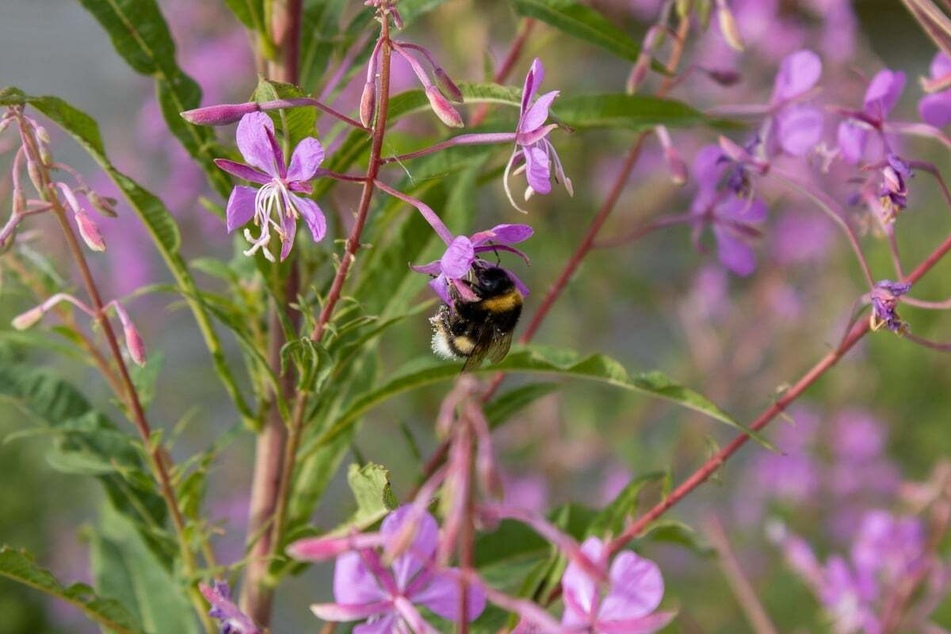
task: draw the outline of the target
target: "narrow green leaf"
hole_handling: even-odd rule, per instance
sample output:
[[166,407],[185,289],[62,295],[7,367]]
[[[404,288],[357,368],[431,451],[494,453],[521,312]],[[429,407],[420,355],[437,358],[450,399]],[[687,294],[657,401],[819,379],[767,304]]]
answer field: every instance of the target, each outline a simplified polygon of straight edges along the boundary
[[660,480],[664,477],[665,473],[650,473],[632,479],[613,500],[595,516],[587,530],[587,535],[602,538],[609,535],[617,535],[624,528],[627,518],[633,515],[637,507],[638,496],[645,485]]
[[568,96],[557,100],[553,107],[554,115],[570,127],[580,129],[602,128],[625,129],[637,131],[660,125],[672,127],[681,127],[711,123],[710,119],[698,111],[678,101],[648,96],[628,95],[620,93]]
[[232,189],[230,179],[213,165],[212,159],[220,154],[212,128],[191,125],[180,117],[180,112],[198,107],[201,100],[201,91],[196,82],[181,70],[175,58],[175,44],[156,0],[80,0],[81,4],[92,14],[109,35],[114,47],[121,57],[137,72],[155,78],[157,99],[169,128],[192,156],[196,158],[208,176],[211,183],[223,197]]
[[555,383],[532,383],[511,390],[492,400],[485,408],[485,414],[493,428],[498,426],[529,405],[539,399],[558,390],[560,386]]
[[708,543],[691,527],[679,521],[670,519],[662,519],[651,524],[639,540],[648,540],[681,546],[700,556],[709,557],[715,555],[715,549]]
[[[591,380],[628,390],[642,392],[666,399],[703,414],[744,432],[765,446],[771,446],[754,433],[745,429],[705,397],[674,382],[661,372],[651,372],[630,376],[620,363],[604,355],[594,355],[583,358],[571,351],[538,346],[529,346],[513,352],[498,365],[482,367],[478,372],[521,372],[551,374]],[[460,366],[431,360],[417,360],[407,365],[386,383],[353,400],[337,419],[334,425],[305,447],[304,454],[310,453],[352,427],[366,412],[395,395],[427,385],[456,378]]]
[[144,631],[142,626],[119,602],[99,596],[87,584],[75,583],[65,587],[47,570],[37,565],[31,556],[3,545],[0,549],[0,574],[13,580],[70,603],[78,608],[90,619],[104,628],[119,634],[138,634]]
[[225,0],[225,3],[235,16],[249,31],[261,34],[264,32],[263,26],[264,20],[263,0]]
[[92,533],[91,542],[91,562],[97,590],[104,595],[116,598],[129,609],[133,610],[146,631],[155,633],[174,632],[182,634],[199,634],[198,622],[182,586],[171,575],[163,562],[158,561],[129,521],[107,505],[101,511],[100,530]]
[[640,46],[610,20],[591,7],[569,0],[512,0],[516,11],[521,17],[533,18],[557,28],[567,34],[600,47],[622,59],[632,62],[636,62],[640,52]]

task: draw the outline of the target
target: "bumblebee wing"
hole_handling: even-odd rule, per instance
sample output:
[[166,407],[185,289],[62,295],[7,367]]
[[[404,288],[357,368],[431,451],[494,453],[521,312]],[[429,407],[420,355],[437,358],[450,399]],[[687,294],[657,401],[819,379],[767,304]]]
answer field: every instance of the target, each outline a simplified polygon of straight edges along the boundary
[[490,360],[494,363],[499,363],[509,352],[513,338],[513,331],[503,332],[493,329],[493,337],[487,353]]
[[469,372],[478,369],[487,355],[493,347],[494,329],[490,323],[479,324],[477,328],[473,328],[470,334],[475,343],[473,348],[462,368],[461,372]]

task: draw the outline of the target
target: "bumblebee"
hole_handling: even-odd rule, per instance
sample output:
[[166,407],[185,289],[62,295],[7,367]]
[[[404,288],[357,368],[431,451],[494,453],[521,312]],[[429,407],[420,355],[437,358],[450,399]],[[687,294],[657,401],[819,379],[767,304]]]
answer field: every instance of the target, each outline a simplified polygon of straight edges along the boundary
[[450,286],[450,296],[453,301],[452,306],[444,304],[430,322],[433,327],[432,349],[436,355],[446,359],[466,359],[461,372],[471,371],[478,368],[487,356],[494,364],[501,361],[509,351],[514,331],[522,310],[523,298],[508,273],[501,268],[492,266],[476,266],[473,270],[474,281],[462,280],[478,299],[473,301],[462,298],[454,287]]

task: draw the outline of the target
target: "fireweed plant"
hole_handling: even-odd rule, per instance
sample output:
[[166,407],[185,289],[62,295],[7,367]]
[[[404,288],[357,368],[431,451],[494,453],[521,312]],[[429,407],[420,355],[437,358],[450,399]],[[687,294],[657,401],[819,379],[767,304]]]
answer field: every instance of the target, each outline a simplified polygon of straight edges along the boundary
[[[925,37],[914,44],[931,63],[921,80],[870,55],[850,2],[812,0],[789,7],[757,0],[663,0],[589,5],[568,0],[509,0],[507,12],[472,3],[371,0],[360,2],[227,2],[232,14],[197,20],[193,3],[83,1],[129,66],[156,83],[146,114],[168,173],[152,173],[149,147],[106,151],[112,128],[59,97],[0,88],[0,148],[7,157],[1,230],[0,410],[8,457],[36,436],[52,442],[47,464],[7,461],[7,483],[45,469],[97,479],[103,489],[82,529],[90,571],[75,571],[33,535],[3,534],[0,590],[17,633],[96,624],[105,631],[154,633],[299,631],[408,632],[652,632],[700,623],[709,631],[939,632],[951,627],[951,563],[946,552],[951,508],[945,393],[948,345],[928,312],[951,308],[944,285],[926,279],[950,251],[948,166],[951,78],[948,18],[930,0],[903,0]],[[428,315],[482,299],[473,271],[498,266],[526,301],[517,344],[503,361],[465,373],[429,352]],[[224,390],[205,403],[180,352],[200,350],[188,363],[210,368]],[[101,169],[58,159],[72,138]],[[73,609],[40,611],[36,589]],[[669,364],[669,371],[628,372],[634,362]],[[253,84],[251,95],[232,97],[224,85]],[[186,311],[193,325],[172,331]],[[609,346],[614,356],[579,352]]]

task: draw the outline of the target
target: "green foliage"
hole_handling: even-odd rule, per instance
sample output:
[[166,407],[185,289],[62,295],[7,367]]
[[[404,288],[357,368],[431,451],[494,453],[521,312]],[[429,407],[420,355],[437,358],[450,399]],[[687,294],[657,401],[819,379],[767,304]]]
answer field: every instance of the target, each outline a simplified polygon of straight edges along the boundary
[[0,550],[0,575],[70,603],[77,607],[91,620],[117,634],[137,634],[145,632],[139,620],[129,613],[124,604],[112,598],[103,598],[86,584],[76,583],[64,587],[48,570],[37,565],[29,554],[3,546]]
[[131,610],[144,631],[153,634],[176,632],[183,634],[197,634],[199,630],[194,614],[181,586],[167,569],[167,564],[156,557],[127,518],[107,506],[102,509],[99,527],[91,536],[91,559],[96,588],[100,594],[117,599],[126,609]]
[[589,6],[570,0],[511,0],[519,16],[533,18],[546,23],[567,34],[600,47],[618,57],[633,62],[637,61],[640,51],[640,46],[610,20]]
[[175,58],[175,45],[156,0],[80,0],[82,5],[95,17],[108,34],[118,54],[138,73],[153,77],[156,83],[156,94],[165,120],[174,135],[203,168],[210,182],[221,195],[227,195],[231,188],[230,180],[211,161],[219,154],[212,129],[189,124],[180,117],[181,112],[198,107],[201,100],[201,91],[196,82],[181,70]]

